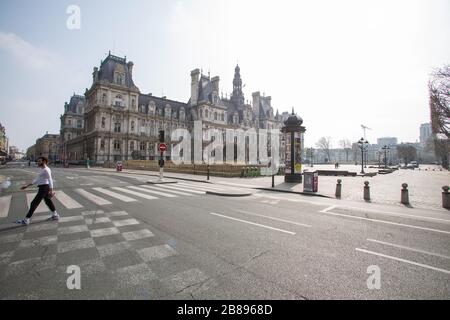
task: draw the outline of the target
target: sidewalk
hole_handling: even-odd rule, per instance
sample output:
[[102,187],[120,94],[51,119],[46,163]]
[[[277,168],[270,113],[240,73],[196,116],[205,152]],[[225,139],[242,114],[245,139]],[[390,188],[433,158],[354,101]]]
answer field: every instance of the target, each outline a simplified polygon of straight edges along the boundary
[[[402,183],[408,183],[409,197],[411,208],[431,209],[443,211],[449,211],[442,208],[442,186],[450,184],[450,171],[436,171],[437,166],[424,166],[419,170],[397,170],[390,174],[367,177],[356,176],[358,177],[319,176],[319,185],[317,195],[335,198],[335,191],[337,179],[342,179],[342,195],[341,200],[347,200],[365,203],[363,196],[364,181],[368,181],[370,188],[371,204],[385,204],[403,207],[400,202]],[[206,183],[215,183],[230,186],[252,188],[264,188],[271,189],[272,177],[241,178],[211,177],[208,182],[206,176],[177,173],[165,173],[164,178],[192,181]],[[275,176],[275,190],[303,193],[303,184],[284,183],[284,176]],[[124,169],[121,173],[155,176],[159,176],[159,172],[142,170],[132,170]],[[358,174],[362,167],[341,165],[339,169],[354,172],[359,169]],[[317,170],[327,170],[335,166],[322,166],[316,165],[312,168],[304,167],[310,171]],[[116,172],[116,169],[104,168],[90,168],[89,170]],[[378,169],[364,168],[368,172],[376,172]]]

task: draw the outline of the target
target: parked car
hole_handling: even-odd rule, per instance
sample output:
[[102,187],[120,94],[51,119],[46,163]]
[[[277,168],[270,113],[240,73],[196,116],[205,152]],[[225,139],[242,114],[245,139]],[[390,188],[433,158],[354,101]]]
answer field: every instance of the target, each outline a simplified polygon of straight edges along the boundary
[[418,162],[416,161],[411,161],[411,163],[410,164],[416,168],[420,167],[419,166]]

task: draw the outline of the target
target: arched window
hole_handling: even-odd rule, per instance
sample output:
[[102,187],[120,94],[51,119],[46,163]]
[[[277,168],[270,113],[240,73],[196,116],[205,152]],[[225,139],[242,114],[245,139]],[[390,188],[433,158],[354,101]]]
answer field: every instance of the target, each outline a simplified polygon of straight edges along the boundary
[[205,117],[208,118],[208,110],[205,110]]

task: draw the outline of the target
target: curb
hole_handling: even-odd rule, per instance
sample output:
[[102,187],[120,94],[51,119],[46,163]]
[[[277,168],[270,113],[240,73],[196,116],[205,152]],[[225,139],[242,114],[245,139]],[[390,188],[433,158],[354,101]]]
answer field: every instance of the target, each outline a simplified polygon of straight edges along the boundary
[[209,191],[206,191],[206,194],[214,195],[218,196],[231,197],[241,197],[250,196],[253,194],[251,193],[225,193]]
[[176,181],[148,181],[145,183],[150,184],[155,184],[153,185],[162,184],[174,184],[179,182]]
[[268,191],[286,193],[297,194],[302,195],[319,197],[326,198],[335,199],[335,198],[328,196],[320,194],[305,192],[300,192],[287,190],[283,190],[271,188],[255,188],[253,189]]

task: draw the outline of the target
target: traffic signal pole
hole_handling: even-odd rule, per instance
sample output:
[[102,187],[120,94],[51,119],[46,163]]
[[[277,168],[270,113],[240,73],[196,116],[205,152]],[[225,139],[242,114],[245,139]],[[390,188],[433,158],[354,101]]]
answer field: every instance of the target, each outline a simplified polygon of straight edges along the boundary
[[159,180],[162,181],[163,179],[163,172],[164,162],[163,155],[163,151],[161,151],[160,156],[160,175]]

